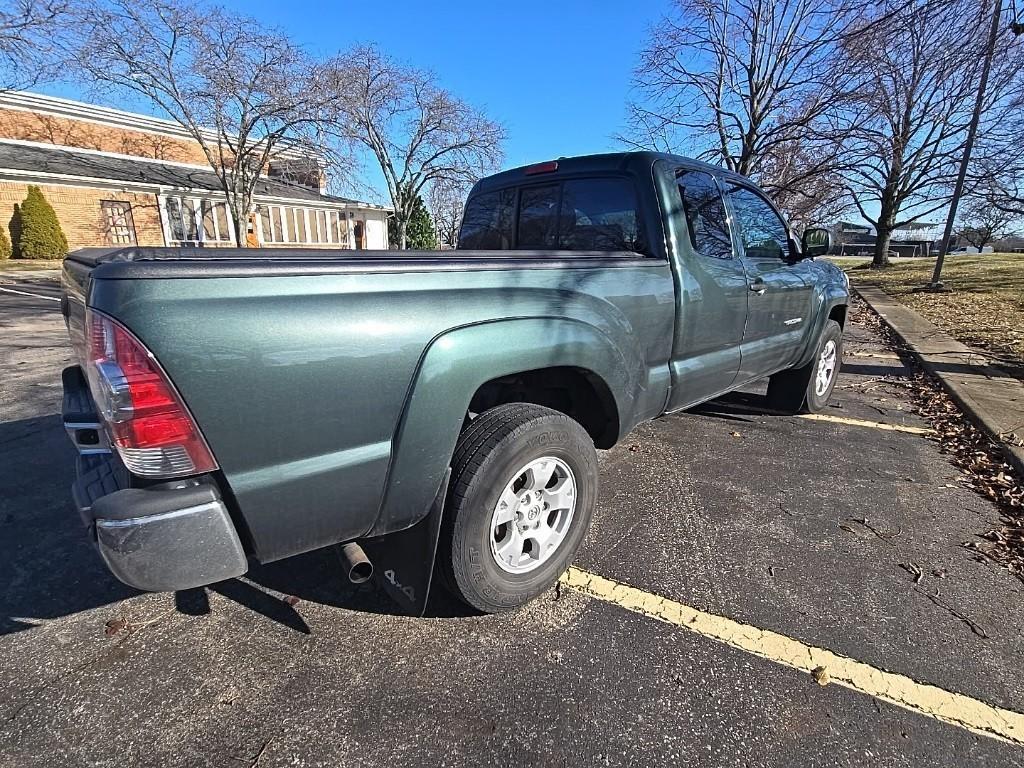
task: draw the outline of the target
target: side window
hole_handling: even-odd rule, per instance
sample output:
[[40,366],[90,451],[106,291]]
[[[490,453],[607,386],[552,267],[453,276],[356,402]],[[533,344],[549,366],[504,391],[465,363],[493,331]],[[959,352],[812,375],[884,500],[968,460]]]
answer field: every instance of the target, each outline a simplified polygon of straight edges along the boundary
[[512,241],[515,199],[515,190],[507,189],[473,196],[468,202],[464,211],[459,240],[459,249],[498,250],[506,250],[512,248]]
[[733,250],[724,203],[719,188],[711,175],[701,171],[681,171],[676,177],[686,219],[690,242],[695,252],[703,256],[719,259],[733,259]]
[[583,179],[565,182],[563,187],[559,231],[559,249],[586,251],[642,251],[635,192],[632,184],[624,179]]
[[553,249],[557,247],[558,229],[559,186],[555,184],[537,187],[527,187],[520,190],[519,221],[517,243],[518,249]]
[[763,198],[745,187],[734,185],[729,194],[736,219],[736,223],[746,256],[752,259],[775,260],[787,260],[789,244],[786,226],[779,216]]

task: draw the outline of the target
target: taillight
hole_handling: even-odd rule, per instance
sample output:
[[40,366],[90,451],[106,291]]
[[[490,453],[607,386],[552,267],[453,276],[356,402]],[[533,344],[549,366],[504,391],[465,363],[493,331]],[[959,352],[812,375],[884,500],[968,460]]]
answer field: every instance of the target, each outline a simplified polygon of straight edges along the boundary
[[90,389],[113,444],[128,470],[140,476],[168,478],[207,472],[217,468],[216,462],[188,410],[161,367],[139,340],[116,321],[94,310],[87,310],[87,320],[89,348],[85,367]]
[[549,161],[527,166],[524,170],[524,175],[533,175],[553,172],[558,169],[558,161]]

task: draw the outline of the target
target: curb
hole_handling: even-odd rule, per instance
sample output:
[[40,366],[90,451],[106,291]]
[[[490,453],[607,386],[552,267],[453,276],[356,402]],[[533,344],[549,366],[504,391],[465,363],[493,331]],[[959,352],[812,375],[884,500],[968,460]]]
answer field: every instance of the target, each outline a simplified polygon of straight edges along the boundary
[[1008,444],[1001,436],[1013,432],[1024,435],[1024,383],[990,366],[982,353],[972,349],[950,337],[920,315],[873,285],[851,286],[857,294],[881,319],[914,355],[925,370],[937,379],[942,387],[973,424],[987,434],[998,446],[1019,480],[1024,478],[1024,448]]

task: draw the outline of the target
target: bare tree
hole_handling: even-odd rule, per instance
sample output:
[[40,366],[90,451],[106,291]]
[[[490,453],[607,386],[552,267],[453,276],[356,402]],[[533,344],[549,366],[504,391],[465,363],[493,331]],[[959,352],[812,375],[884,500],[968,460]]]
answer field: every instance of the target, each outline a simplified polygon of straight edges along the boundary
[[244,247],[247,221],[253,207],[253,193],[261,175],[276,158],[295,155],[316,120],[319,103],[313,65],[304,53],[282,33],[267,28],[252,18],[238,16],[216,6],[200,6],[186,0],[149,0],[144,4],[126,0],[95,0],[82,16],[83,38],[76,57],[80,70],[91,83],[141,95],[166,112],[198,143],[220,183],[232,215],[236,243]]
[[1005,37],[997,49],[995,60],[1012,79],[1003,85],[1004,95],[988,113],[979,131],[979,138],[968,174],[967,197],[972,198],[981,197],[988,204],[1018,218],[1024,218],[1024,37]]
[[68,0],[7,0],[0,5],[0,89],[27,88],[53,75],[59,59],[60,46],[59,42],[68,27],[70,6]]
[[361,47],[328,63],[324,79],[333,109],[324,130],[343,142],[352,143],[369,151],[381,168],[394,209],[398,248],[406,248],[406,230],[417,199],[431,184],[469,182],[496,169],[501,159],[504,129],[478,109],[457,98],[439,86],[433,74],[405,66],[383,55],[375,47]]
[[441,246],[447,248],[456,248],[458,239],[464,205],[469,192],[471,185],[460,181],[439,180],[431,186],[427,200]]
[[[875,227],[876,237],[873,265],[886,267],[893,230],[920,220],[945,208],[976,96],[980,57],[971,46],[954,44],[950,41],[984,39],[991,14],[971,0],[917,0],[908,4],[891,0],[881,9],[892,17],[886,25],[873,24],[865,33],[847,39],[840,67],[855,77],[856,86],[841,119],[835,153],[843,159],[841,176],[861,216]],[[1007,80],[1003,73],[995,73],[991,84],[992,104],[996,103]]]
[[969,199],[980,198],[988,205],[1004,212],[1012,218],[1024,218],[1024,155],[1019,147],[1024,146],[1024,133],[1019,144],[1002,148],[998,152],[989,146],[984,148],[988,154],[975,162],[969,177],[970,188],[966,195]]
[[990,200],[983,196],[976,196],[968,199],[961,216],[961,226],[958,232],[959,236],[981,252],[986,246],[1013,234],[1013,223],[1018,217],[1012,213],[992,204]]
[[819,134],[806,139],[799,136],[778,144],[760,160],[757,180],[794,225],[798,227],[834,221],[849,211],[851,203],[842,183],[837,156],[830,145],[833,141],[823,142]]
[[857,0],[676,0],[673,14],[654,28],[635,75],[640,99],[630,105],[630,131],[623,140],[638,147],[675,151],[682,149],[759,180],[769,192],[792,203],[792,212],[814,219],[814,201],[833,208],[839,201],[835,186],[819,183],[831,172],[835,153],[823,151],[832,135],[821,131],[833,127],[825,118],[845,96],[846,74],[832,64],[844,35],[849,32],[863,4]]

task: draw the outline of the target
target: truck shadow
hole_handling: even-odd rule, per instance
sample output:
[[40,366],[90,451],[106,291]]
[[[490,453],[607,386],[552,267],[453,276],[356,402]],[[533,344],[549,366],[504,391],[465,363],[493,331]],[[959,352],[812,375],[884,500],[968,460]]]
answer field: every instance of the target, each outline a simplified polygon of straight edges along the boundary
[[749,422],[758,417],[781,415],[769,408],[767,398],[764,394],[744,391],[732,392],[688,410],[689,413],[699,414],[731,421]]
[[[374,580],[358,586],[347,581],[333,548],[327,548],[265,565],[256,565],[242,578],[225,581],[202,588],[175,592],[175,607],[181,614],[204,615],[211,612],[208,590],[216,593],[301,634],[310,634],[311,630],[295,606],[307,602],[363,613],[402,616],[407,615]],[[454,618],[478,615],[436,586],[431,592],[424,618]]]
[[[58,415],[0,422],[0,588],[0,636],[28,630],[44,622],[113,604],[140,594],[112,577],[94,548],[69,498],[74,477],[75,452],[65,435]],[[255,565],[245,577],[213,585],[208,589],[297,631],[309,633],[309,628],[286,598],[294,597],[340,608],[371,613],[402,615],[400,608],[374,583],[356,586],[347,582],[333,550],[326,549],[265,565]],[[427,617],[448,617],[470,615],[438,587],[428,604]],[[175,594],[177,610],[193,614],[210,612],[205,590],[189,590]]]
[[59,417],[54,415],[0,423],[0,551],[0,635],[29,629],[42,622],[120,601],[138,593],[119,582],[109,573],[89,541],[79,517],[71,503],[69,491],[74,477],[75,453],[64,433]]
[[[283,604],[288,605],[287,596],[343,609],[385,615],[404,616],[408,615],[373,578],[365,584],[355,585],[348,581],[338,557],[337,548],[330,547],[269,564],[254,566],[246,575],[246,579],[263,588],[284,595]],[[424,618],[460,618],[478,614],[450,595],[438,582],[435,575]],[[246,605],[245,595],[239,592],[224,595]],[[214,585],[217,590],[223,585]]]

